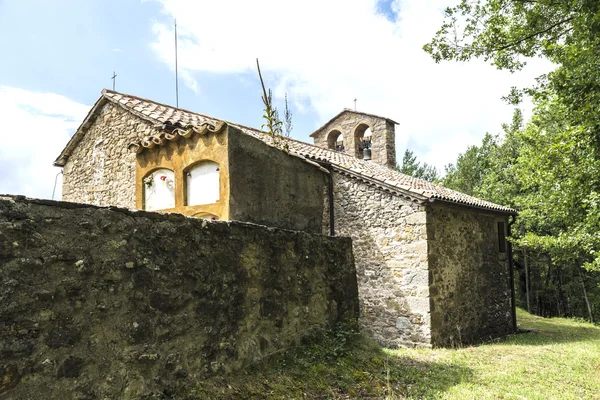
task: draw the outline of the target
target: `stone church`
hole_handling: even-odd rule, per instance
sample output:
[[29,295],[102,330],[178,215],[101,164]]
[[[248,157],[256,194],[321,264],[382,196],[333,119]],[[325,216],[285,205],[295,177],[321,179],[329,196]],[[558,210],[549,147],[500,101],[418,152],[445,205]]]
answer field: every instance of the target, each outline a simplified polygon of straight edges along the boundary
[[130,95],[104,90],[81,125],[55,161],[55,165],[64,169],[63,200],[105,206],[118,206],[150,211],[173,212],[214,220],[236,220],[313,233],[351,237],[358,278],[361,328],[382,344],[389,346],[450,346],[477,342],[511,333],[516,327],[512,286],[511,245],[506,241],[513,209],[490,203],[395,171],[395,122],[388,118],[345,109],[312,134],[314,144],[271,136],[256,129]]

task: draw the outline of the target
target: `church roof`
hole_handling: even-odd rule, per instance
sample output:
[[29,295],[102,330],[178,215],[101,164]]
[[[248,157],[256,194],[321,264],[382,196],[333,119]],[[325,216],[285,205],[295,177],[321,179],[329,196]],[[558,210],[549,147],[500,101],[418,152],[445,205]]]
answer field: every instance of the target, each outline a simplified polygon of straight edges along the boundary
[[243,132],[274,147],[281,148],[281,144],[285,143],[291,154],[313,161],[328,164],[336,171],[376,185],[386,190],[392,191],[419,201],[439,201],[446,202],[510,214],[516,214],[515,210],[470,196],[418,178],[403,174],[391,168],[369,161],[358,159],[351,155],[333,150],[321,148],[304,142],[289,138],[279,138],[282,143],[276,145],[273,138],[264,132],[254,128],[214,118],[209,116],[145,99],[104,89],[101,97],[96,103],[84,121],[55,162],[56,166],[63,166],[71,152],[83,135],[86,128],[92,121],[97,110],[107,101],[118,105],[127,111],[153,124],[159,129],[165,124],[182,128],[206,129],[206,126],[219,127],[223,122],[239,129]]

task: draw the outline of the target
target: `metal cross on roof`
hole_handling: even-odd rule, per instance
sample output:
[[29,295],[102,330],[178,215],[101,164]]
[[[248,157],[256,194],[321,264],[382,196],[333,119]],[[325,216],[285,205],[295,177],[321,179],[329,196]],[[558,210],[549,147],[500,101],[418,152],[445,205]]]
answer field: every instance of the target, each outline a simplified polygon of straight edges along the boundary
[[115,91],[115,83],[117,75],[113,70],[113,76],[111,78],[113,81],[113,91]]
[[357,100],[355,97],[354,102],[354,109],[356,112],[357,107],[356,109],[356,104]]

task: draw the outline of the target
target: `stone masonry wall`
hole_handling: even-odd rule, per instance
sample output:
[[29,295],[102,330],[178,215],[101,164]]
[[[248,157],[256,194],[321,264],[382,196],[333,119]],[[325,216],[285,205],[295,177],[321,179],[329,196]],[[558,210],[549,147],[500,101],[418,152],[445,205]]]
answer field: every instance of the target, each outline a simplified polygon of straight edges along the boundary
[[269,146],[257,139],[245,134],[234,128],[230,128],[229,138],[230,182],[230,219],[255,223],[263,225],[314,233],[320,233],[322,229],[323,206],[322,193],[328,178],[324,172],[302,159]]
[[358,307],[356,277],[350,239],[287,231],[236,222],[214,222],[182,216],[32,199],[0,196],[0,399],[126,399],[191,398],[195,382],[207,375],[226,372],[244,366],[278,350],[296,345],[301,338],[357,314]]
[[[380,343],[390,347],[430,346],[429,280],[427,266],[426,214],[424,208],[410,201],[350,177],[334,172],[334,194],[335,236],[348,236],[352,238],[357,273],[360,304],[360,326]],[[325,194],[324,233],[329,234],[329,210]]]
[[66,201],[86,203],[101,206],[115,206],[131,208],[135,208],[135,191],[136,155],[128,150],[128,145],[137,139],[154,133],[154,129],[151,124],[125,111],[112,103],[107,103],[100,109],[99,114],[69,158],[64,168],[62,199]]
[[479,342],[511,333],[512,329],[508,257],[506,253],[499,253],[498,246],[497,221],[506,222],[506,217],[479,210],[470,210],[463,207],[447,205],[437,202],[430,206],[427,223],[429,250],[429,265],[431,273],[431,326],[432,344],[439,346],[453,346]]

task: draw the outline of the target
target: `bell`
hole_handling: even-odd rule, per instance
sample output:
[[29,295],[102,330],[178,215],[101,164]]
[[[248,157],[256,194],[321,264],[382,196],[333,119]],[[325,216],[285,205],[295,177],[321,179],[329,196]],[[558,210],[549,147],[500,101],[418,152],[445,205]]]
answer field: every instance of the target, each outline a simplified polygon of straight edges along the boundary
[[363,151],[363,160],[371,160],[371,149],[369,148],[365,148]]

